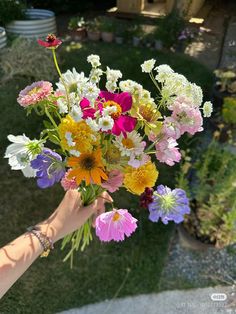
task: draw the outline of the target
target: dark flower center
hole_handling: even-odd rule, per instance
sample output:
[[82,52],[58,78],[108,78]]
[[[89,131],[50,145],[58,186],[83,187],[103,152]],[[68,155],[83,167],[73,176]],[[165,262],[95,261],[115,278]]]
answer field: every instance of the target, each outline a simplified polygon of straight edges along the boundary
[[57,37],[53,34],[48,34],[47,38],[46,36],[46,40],[48,43],[52,43],[56,38]]
[[82,161],[81,164],[82,168],[86,170],[92,170],[95,166],[96,163],[94,157],[90,156],[86,156]]

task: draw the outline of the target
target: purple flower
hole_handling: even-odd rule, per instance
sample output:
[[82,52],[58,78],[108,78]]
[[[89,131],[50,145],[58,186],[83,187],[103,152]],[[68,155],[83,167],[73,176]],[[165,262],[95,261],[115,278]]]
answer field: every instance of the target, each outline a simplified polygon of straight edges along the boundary
[[185,191],[179,188],[172,190],[166,186],[159,185],[156,190],[153,194],[153,202],[147,206],[150,212],[149,219],[153,222],[157,222],[160,218],[164,224],[168,224],[168,221],[173,221],[178,224],[184,220],[184,215],[190,213],[189,201],[186,195]]
[[62,159],[60,155],[55,152],[54,153],[51,149],[45,148],[42,152],[41,154],[37,155],[36,159],[35,159],[31,161],[31,166],[32,168],[37,170],[36,175],[37,179],[37,183],[40,188],[46,188],[52,186],[57,182],[61,180],[65,173],[65,168],[62,162]]

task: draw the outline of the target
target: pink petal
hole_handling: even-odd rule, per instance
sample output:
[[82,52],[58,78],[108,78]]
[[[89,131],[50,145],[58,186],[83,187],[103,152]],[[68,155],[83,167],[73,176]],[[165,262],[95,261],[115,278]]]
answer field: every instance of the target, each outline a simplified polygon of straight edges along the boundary
[[119,94],[114,94],[114,101],[118,103],[121,107],[122,108],[122,112],[125,112],[131,109],[132,105],[132,97],[130,93],[126,92],[123,92]]

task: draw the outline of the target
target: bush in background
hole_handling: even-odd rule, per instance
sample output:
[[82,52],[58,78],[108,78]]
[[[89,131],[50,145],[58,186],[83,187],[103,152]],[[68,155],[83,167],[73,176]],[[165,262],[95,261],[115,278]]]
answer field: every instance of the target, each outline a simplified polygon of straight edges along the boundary
[[12,21],[15,20],[24,18],[24,10],[26,7],[24,2],[23,1],[11,0],[0,0],[0,25],[3,26]]

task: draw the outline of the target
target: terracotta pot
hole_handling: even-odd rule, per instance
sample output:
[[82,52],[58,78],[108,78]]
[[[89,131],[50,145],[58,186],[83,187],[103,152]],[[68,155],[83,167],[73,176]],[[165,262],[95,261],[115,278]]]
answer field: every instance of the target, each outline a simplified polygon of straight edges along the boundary
[[84,40],[87,36],[87,32],[85,28],[79,28],[70,32],[72,39],[76,41],[80,41]]
[[198,240],[189,234],[184,227],[183,224],[179,224],[177,228],[180,242],[180,245],[185,248],[197,251],[205,251],[209,249],[213,249],[218,250],[213,244],[208,244],[204,243],[199,240]]
[[100,32],[91,31],[87,31],[87,33],[89,40],[94,41],[98,41],[100,40],[101,34]]
[[111,43],[114,39],[114,34],[111,32],[101,32],[101,37],[104,42],[106,42]]

